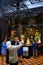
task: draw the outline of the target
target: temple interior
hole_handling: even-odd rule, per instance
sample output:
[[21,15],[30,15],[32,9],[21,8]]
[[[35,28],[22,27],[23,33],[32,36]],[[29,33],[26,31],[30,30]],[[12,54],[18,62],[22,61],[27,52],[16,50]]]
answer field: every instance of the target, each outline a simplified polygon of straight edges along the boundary
[[[15,65],[15,63],[13,64],[8,63],[8,64],[6,62],[6,56],[8,57],[6,52],[6,55],[4,57],[2,57],[3,55],[3,53],[1,53],[2,50],[3,52],[2,47],[2,43],[3,43],[6,36],[7,36],[7,37],[11,43],[12,46],[18,45],[19,47],[19,44],[15,42],[22,42],[20,43],[24,45],[20,48],[19,49],[18,51],[17,49],[18,55],[18,64],[17,65],[43,65],[43,0],[0,0],[0,61],[0,65],[11,65]],[[37,47],[36,55],[38,57],[33,58],[35,57],[33,57],[35,52],[33,50],[35,47],[35,50],[36,50],[35,46],[33,49],[33,45],[32,47],[33,43],[34,45],[33,41],[37,44],[38,48]],[[9,52],[8,56],[10,54],[10,50]],[[15,50],[11,51],[11,54],[13,51]],[[4,60],[1,59],[3,58]],[[12,41],[13,39],[13,43]]]

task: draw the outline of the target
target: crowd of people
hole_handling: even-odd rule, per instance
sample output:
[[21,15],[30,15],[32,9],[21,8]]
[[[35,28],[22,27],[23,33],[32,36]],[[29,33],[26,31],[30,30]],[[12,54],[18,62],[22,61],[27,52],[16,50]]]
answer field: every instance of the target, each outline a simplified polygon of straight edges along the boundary
[[[38,43],[42,43],[37,41],[41,40],[37,38],[40,36],[38,36],[33,38],[32,36],[30,40],[29,36],[28,38],[24,40],[23,38],[19,39],[19,37],[17,37],[13,38],[14,34],[13,34],[10,39],[8,38],[6,37],[8,36],[5,37],[3,42],[2,43],[1,50],[2,60],[3,62],[3,57],[6,56],[6,63],[8,64],[9,63],[11,65],[18,65],[18,56],[22,55],[23,52],[22,47],[25,45],[29,45],[27,46],[31,45],[32,47],[33,57],[37,57],[38,55]],[[35,36],[37,33],[36,31]],[[20,48],[20,49],[19,50],[19,48]]]
[[[22,55],[22,48],[21,47],[23,46],[23,42],[19,41],[18,37],[17,36],[15,40],[11,39],[7,39],[7,37],[5,37],[3,42],[2,43],[1,51],[2,57],[2,62],[5,55],[6,57],[6,63],[9,63],[11,65],[18,65],[18,55],[19,57],[21,53]],[[18,49],[21,48],[20,50]],[[20,51],[20,52],[19,53],[19,51]]]

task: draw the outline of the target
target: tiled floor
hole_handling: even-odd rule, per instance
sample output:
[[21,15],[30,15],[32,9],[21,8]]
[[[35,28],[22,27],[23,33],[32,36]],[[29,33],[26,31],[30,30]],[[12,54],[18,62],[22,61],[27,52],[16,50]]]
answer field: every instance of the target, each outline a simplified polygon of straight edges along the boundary
[[[39,57],[35,58],[32,57],[30,59],[22,58],[21,56],[20,59],[21,62],[20,61],[18,65],[43,65],[43,55],[40,55]],[[0,65],[8,65],[6,64],[6,57],[4,57],[2,62],[2,57],[0,56]],[[3,63],[2,63],[3,62]]]

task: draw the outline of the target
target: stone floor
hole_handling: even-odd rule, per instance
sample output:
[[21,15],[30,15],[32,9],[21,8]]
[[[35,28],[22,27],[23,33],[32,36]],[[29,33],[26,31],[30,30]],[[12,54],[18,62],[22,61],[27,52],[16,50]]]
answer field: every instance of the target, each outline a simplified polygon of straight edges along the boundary
[[[18,65],[43,65],[43,55],[38,56],[40,57],[35,58],[31,57],[28,59],[20,57],[20,63],[19,61]],[[3,62],[2,59],[1,54],[0,56],[0,65],[7,65],[6,62],[6,57],[3,58]],[[9,64],[8,63],[8,65],[9,65]]]

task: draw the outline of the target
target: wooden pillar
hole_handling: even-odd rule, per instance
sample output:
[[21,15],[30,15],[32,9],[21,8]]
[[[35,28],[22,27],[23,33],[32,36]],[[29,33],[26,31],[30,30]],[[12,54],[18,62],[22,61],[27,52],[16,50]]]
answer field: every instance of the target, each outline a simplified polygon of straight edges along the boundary
[[7,31],[8,29],[6,20],[2,19],[2,27],[1,25],[2,31],[2,42],[4,37],[5,39],[5,37],[7,33]]

